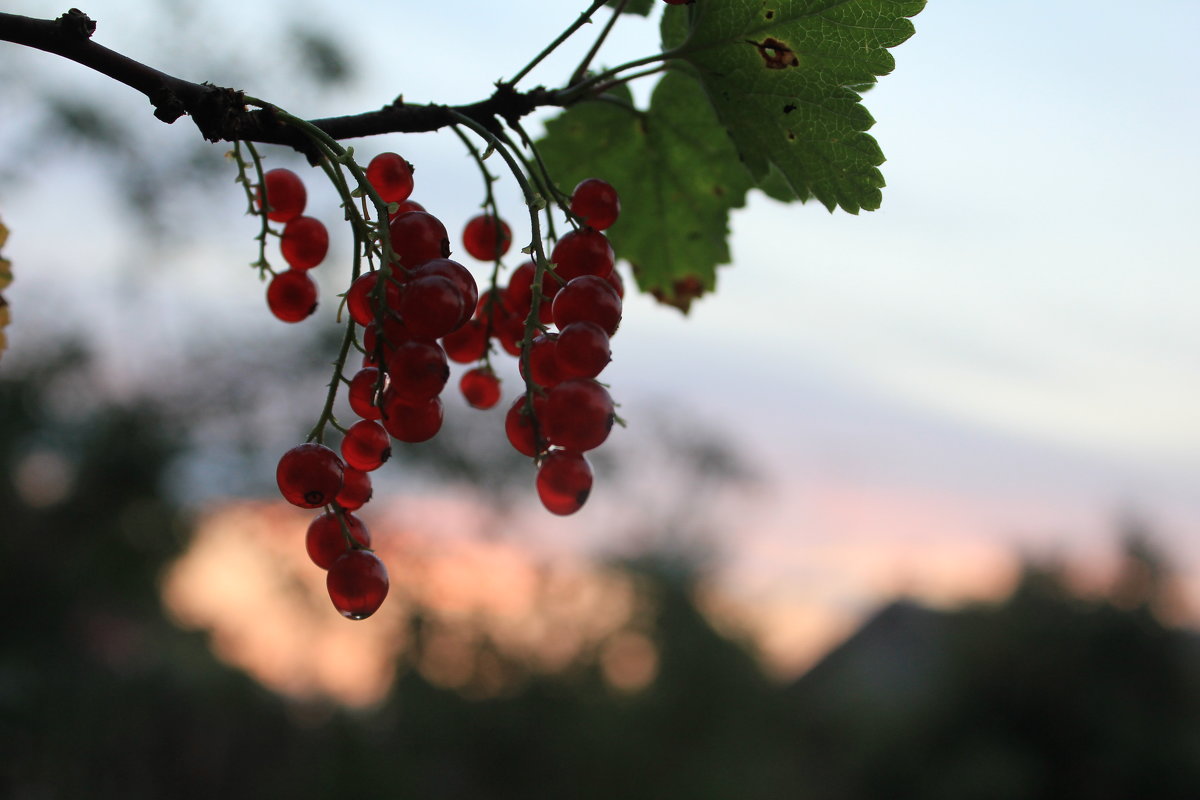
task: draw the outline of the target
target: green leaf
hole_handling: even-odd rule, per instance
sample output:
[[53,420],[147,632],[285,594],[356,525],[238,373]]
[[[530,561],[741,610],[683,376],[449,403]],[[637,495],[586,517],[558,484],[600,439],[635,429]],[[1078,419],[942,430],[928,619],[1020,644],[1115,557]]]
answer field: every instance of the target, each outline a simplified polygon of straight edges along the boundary
[[[629,0],[624,8],[622,13],[635,14],[643,16],[647,16],[656,4],[656,0]],[[608,0],[606,5],[610,7],[614,7],[618,4],[618,0]]]
[[661,28],[664,49],[687,64],[698,79],[756,181],[766,181],[775,167],[794,196],[803,201],[813,196],[831,210],[838,206],[851,213],[879,208],[884,181],[878,167],[885,159],[876,141],[866,133],[875,121],[860,102],[860,94],[893,69],[894,61],[888,50],[911,37],[914,28],[908,18],[920,12],[926,0],[706,0],[666,9]]
[[621,199],[621,216],[607,232],[617,255],[631,262],[639,288],[686,312],[692,299],[715,287],[716,267],[731,260],[727,242],[729,209],[743,206],[746,192],[754,185],[698,84],[685,74],[669,73],[656,86],[647,112],[633,109],[628,88],[620,86],[602,100],[579,103],[546,124],[547,136],[537,145],[550,173],[567,191],[583,178],[598,177],[614,185]]

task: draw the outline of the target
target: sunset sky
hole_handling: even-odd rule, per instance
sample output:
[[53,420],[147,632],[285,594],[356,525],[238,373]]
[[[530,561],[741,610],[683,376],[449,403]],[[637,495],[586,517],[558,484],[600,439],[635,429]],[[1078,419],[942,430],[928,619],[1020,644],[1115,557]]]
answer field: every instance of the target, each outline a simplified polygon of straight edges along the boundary
[[[1109,2],[935,3],[913,20],[918,33],[894,52],[898,68],[865,97],[887,160],[883,209],[857,217],[755,196],[732,220],[734,264],[719,271],[719,292],[699,302],[687,318],[644,297],[629,298],[607,378],[630,426],[612,436],[612,453],[629,452],[665,412],[730,443],[760,479],[755,488],[719,499],[721,603],[746,609],[763,642],[802,663],[880,603],[900,592],[939,602],[1003,593],[1023,555],[1060,556],[1101,572],[1117,550],[1115,526],[1123,514],[1142,515],[1178,568],[1200,620],[1200,251],[1195,234],[1200,99],[1191,64],[1200,6],[1189,0],[1166,0],[1137,7]],[[227,199],[195,219],[195,243],[141,274],[122,263],[128,229],[109,200],[112,189],[92,172],[75,186],[73,233],[89,245],[64,282],[59,189],[80,166],[48,165],[45,181],[0,192],[0,214],[13,232],[4,254],[14,262],[10,348],[20,349],[35,317],[40,331],[56,324],[39,308],[87,308],[112,375],[138,375],[147,356],[127,347],[140,319],[157,321],[151,363],[188,341],[202,320],[268,327],[259,284],[248,269],[255,232],[231,181]],[[349,44],[368,79],[351,91],[313,101],[285,84],[244,88],[304,116],[319,117],[377,107],[402,91],[409,101],[478,100],[574,18],[583,3],[399,4],[382,25],[377,4],[349,0],[338,5],[298,4]],[[357,145],[366,154],[394,148],[418,165],[416,197],[456,229],[478,206],[478,177],[454,136],[396,136]],[[532,512],[515,536],[533,552],[620,552],[637,541],[613,541],[611,521],[638,511],[601,483],[587,509],[569,520]],[[190,75],[169,41],[150,46],[122,22],[143,4],[98,0],[85,10],[101,22],[97,40],[187,78],[221,82],[221,75]],[[47,55],[4,48],[0,60],[7,70],[47,70],[138,111],[145,103],[128,91]],[[253,49],[256,26],[271,25],[271,4],[212,3],[190,21],[196,35],[236,12],[239,29],[204,46]],[[655,26],[633,18],[622,23],[601,58],[611,64],[651,51]],[[549,84],[572,67],[590,41],[591,32],[532,76]],[[19,1],[8,10],[38,16],[58,15],[60,6]],[[505,215],[522,219],[515,187],[500,183]],[[167,138],[195,135],[183,121],[168,129],[145,115]],[[336,283],[327,264],[316,272],[326,292]]]

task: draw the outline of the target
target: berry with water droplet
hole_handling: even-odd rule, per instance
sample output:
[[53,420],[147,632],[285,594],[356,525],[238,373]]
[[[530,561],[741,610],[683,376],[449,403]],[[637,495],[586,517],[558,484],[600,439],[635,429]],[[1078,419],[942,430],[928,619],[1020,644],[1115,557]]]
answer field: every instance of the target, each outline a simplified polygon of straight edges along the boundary
[[388,594],[389,580],[385,565],[372,551],[363,549],[351,549],[343,554],[330,566],[327,576],[327,590],[335,608],[348,619],[359,620],[369,617],[379,608]]

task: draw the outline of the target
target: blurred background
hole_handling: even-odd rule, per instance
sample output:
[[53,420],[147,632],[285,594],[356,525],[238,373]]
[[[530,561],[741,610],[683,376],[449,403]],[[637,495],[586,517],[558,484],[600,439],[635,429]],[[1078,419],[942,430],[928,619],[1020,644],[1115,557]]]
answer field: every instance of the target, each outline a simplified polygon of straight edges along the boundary
[[[0,371],[0,794],[11,797],[869,798],[1197,797],[1200,785],[1200,314],[1200,249],[1189,229],[1196,208],[1198,93],[1187,67],[1200,6],[1168,0],[1143,8],[1071,0],[1052,4],[932,4],[914,20],[918,34],[894,51],[898,69],[865,97],[888,161],[884,208],[858,217],[753,196],[731,219],[733,262],[688,316],[631,295],[606,378],[626,422],[596,454],[597,488],[577,516],[553,518],[536,502],[532,467],[506,444],[500,410],[472,411],[448,386],[446,427],[433,442],[403,448],[375,477],[376,498],[361,512],[392,575],[392,595],[372,619],[350,624],[335,613],[301,542],[311,516],[282,502],[271,477],[278,455],[305,436],[319,412],[340,329],[332,319],[352,248],[331,194],[295,154],[266,147],[267,165],[296,168],[309,183],[309,211],[332,229],[331,257],[313,272],[323,291],[318,315],[294,327],[269,316],[255,269],[257,231],[224,146],[201,143],[187,119],[162,126],[139,94],[46,53],[0,44],[0,208],[16,282],[4,292],[13,314]],[[522,1],[388,9],[365,3],[95,2],[96,41],[179,77],[239,87],[308,118],[365,111],[393,100],[467,102],[483,97],[575,18],[580,8]],[[479,174],[455,137],[444,132],[355,142],[363,159],[390,148],[416,164],[416,198],[457,233],[483,200]],[[629,17],[600,54],[609,65],[654,51],[656,25]],[[593,27],[532,74],[531,82],[560,83],[590,45]],[[529,234],[514,183],[502,179],[497,196],[518,241]],[[47,18],[64,8],[19,1],[7,11]],[[515,367],[505,377],[506,399],[517,394]]]

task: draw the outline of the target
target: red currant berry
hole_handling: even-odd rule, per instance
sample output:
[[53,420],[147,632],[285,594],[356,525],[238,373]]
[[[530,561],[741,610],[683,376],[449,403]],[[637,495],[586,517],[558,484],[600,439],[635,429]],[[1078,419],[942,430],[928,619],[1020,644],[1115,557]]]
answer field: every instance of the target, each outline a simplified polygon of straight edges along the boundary
[[369,163],[365,172],[368,181],[385,203],[406,201],[413,189],[413,167],[404,159],[394,152],[385,152],[374,157]]
[[619,297],[623,299],[625,292],[624,283],[618,271],[614,268],[612,272],[606,278],[616,291]]
[[622,301],[613,288],[605,279],[589,275],[571,279],[555,296],[552,308],[555,325],[561,330],[576,321],[590,321],[602,328],[611,337],[616,331],[621,320]]
[[516,356],[520,355],[520,342],[524,334],[524,320],[513,314],[502,301],[502,292],[490,291],[480,299],[476,314],[477,318],[483,322],[491,337],[497,340],[510,355]]
[[599,446],[608,436],[615,419],[614,407],[611,397],[605,388],[595,381],[588,379],[572,379],[561,383],[548,393],[545,412],[540,418],[544,427],[544,436],[552,444],[573,450],[586,451]]
[[463,374],[459,384],[461,393],[471,406],[478,409],[491,409],[499,401],[501,393],[499,380],[489,368],[481,367],[467,371]]
[[472,319],[463,326],[447,335],[442,340],[442,345],[449,359],[458,363],[473,363],[482,359],[487,351],[487,335],[486,326],[482,320]]
[[603,278],[612,272],[614,264],[613,250],[604,234],[587,227],[565,233],[559,240],[552,251],[551,258],[556,273],[564,282],[583,275],[592,275]]
[[302,321],[314,313],[317,307],[318,287],[306,271],[293,269],[277,273],[268,284],[266,296],[269,309],[280,320],[291,323]]
[[590,465],[582,453],[569,450],[552,450],[543,457],[537,473],[536,487],[540,500],[549,511],[557,515],[569,515],[579,510],[587,500],[593,484],[593,475]]
[[432,259],[449,257],[450,253],[449,238],[445,228],[441,221],[431,214],[421,211],[413,211],[398,216],[391,220],[389,231],[391,245],[401,266],[412,269]]
[[532,457],[545,448],[539,446],[538,438],[544,440],[545,436],[542,427],[546,405],[546,396],[536,395],[533,403],[534,415],[526,412],[526,396],[519,397],[512,405],[506,415],[505,424],[506,437],[516,450],[526,456]]
[[402,214],[412,211],[426,211],[425,207],[419,203],[411,200],[406,200],[397,204],[397,208],[389,214],[389,219],[393,219]]
[[574,189],[571,199],[571,211],[582,219],[586,225],[598,231],[607,229],[616,221],[620,211],[619,196],[611,185],[601,179],[591,178],[579,183]]
[[[306,550],[312,562],[322,569],[328,569],[349,547],[346,537],[347,531],[358,547],[370,547],[371,539],[369,531],[359,518],[347,512],[334,511],[324,513],[311,521],[306,534]],[[343,520],[345,527],[343,531]]]
[[299,216],[287,223],[283,231],[280,244],[283,257],[293,269],[309,269],[321,263],[328,252],[329,238],[327,230],[321,222],[313,217]]
[[435,397],[424,403],[415,406],[399,402],[385,393],[383,424],[388,433],[400,442],[417,443],[429,440],[438,433],[442,425],[444,409],[440,397]]
[[457,328],[462,320],[464,308],[464,296],[453,281],[440,275],[430,274],[411,280],[404,285],[400,306],[400,313],[410,334],[415,338],[430,340],[440,338]]
[[608,334],[594,322],[578,321],[565,326],[558,336],[555,354],[559,370],[564,377],[575,378],[595,378],[611,360],[611,352]]
[[429,275],[439,275],[448,279],[455,283],[463,297],[463,312],[459,322],[455,329],[466,323],[471,317],[477,306],[479,298],[478,286],[474,277],[469,270],[458,262],[445,258],[437,258],[426,262],[412,271],[410,279],[414,280]]
[[[382,415],[379,393],[379,370],[375,367],[364,367],[356,373],[350,382],[348,392],[349,403],[354,413],[365,420],[379,420]],[[387,384],[387,379],[384,375],[384,388]]]
[[421,405],[440,394],[449,376],[449,369],[445,353],[438,344],[424,341],[408,341],[398,346],[388,361],[387,368],[391,381],[388,391],[397,401],[413,405]]
[[340,507],[348,511],[355,511],[371,499],[373,492],[372,485],[369,473],[346,466],[344,470],[344,483],[342,489],[335,498],[335,503]]
[[556,359],[557,341],[557,334],[540,334],[531,341],[528,357],[531,375],[527,377],[523,359],[521,362],[519,370],[523,378],[530,378],[534,383],[543,388],[548,389],[557,385],[566,377],[561,373]]
[[277,467],[277,483],[284,498],[294,505],[306,508],[316,508],[333,502],[342,488],[344,477],[344,465],[334,452],[323,445],[315,443],[305,443],[292,448],[281,457]]
[[349,467],[366,472],[375,470],[388,460],[391,454],[391,442],[386,430],[376,422],[364,419],[357,422],[348,429],[341,445],[342,458]]
[[[351,318],[361,326],[369,326],[378,316],[372,294],[376,289],[380,275],[377,270],[360,275],[352,284],[346,295],[346,306]],[[383,291],[385,309],[395,310],[399,308],[401,290],[399,285],[393,281],[385,278]]]
[[463,244],[469,254],[480,261],[496,261],[509,250],[512,240],[511,229],[503,220],[488,214],[480,214],[470,219],[463,230]]
[[[264,175],[268,208],[268,218],[273,221],[286,223],[302,214],[307,200],[306,190],[302,180],[295,172],[285,168],[278,168],[267,171]],[[262,204],[262,192],[258,191],[257,199],[260,209]]]
[[379,608],[388,594],[389,580],[386,568],[380,559],[370,550],[352,549],[344,553],[331,565],[327,574],[327,589],[334,607],[344,616],[350,619],[359,620],[369,617]]
[[364,329],[362,345],[367,356],[364,361],[370,360],[370,366],[377,366],[374,360],[378,357],[381,349],[385,361],[390,358],[399,345],[414,339],[403,320],[394,316],[388,316],[380,323],[373,323]]
[[[536,265],[531,261],[527,261],[515,270],[510,277],[508,285],[504,292],[504,303],[507,309],[522,320],[528,316],[532,303],[532,283],[536,273]],[[539,308],[540,321],[544,324],[548,324],[552,321],[551,306],[551,299],[562,285],[549,270],[543,274],[542,285],[542,298]]]

